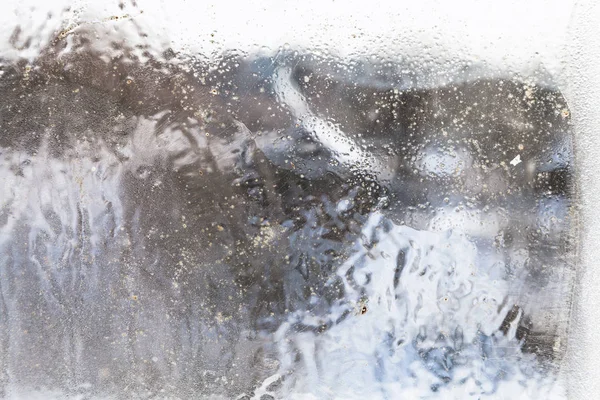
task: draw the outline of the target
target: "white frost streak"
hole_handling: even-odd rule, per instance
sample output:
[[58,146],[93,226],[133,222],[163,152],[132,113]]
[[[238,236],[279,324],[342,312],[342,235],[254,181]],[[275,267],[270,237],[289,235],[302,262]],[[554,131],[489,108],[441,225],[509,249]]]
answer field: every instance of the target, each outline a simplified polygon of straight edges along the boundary
[[276,73],[274,79],[274,85],[279,101],[289,107],[290,111],[300,125],[313,135],[315,139],[334,153],[338,161],[349,166],[366,170],[380,178],[389,178],[389,176],[383,176],[386,172],[385,166],[371,153],[362,149],[337,126],[329,121],[325,121],[314,114],[310,109],[304,97],[294,85],[291,78],[292,72],[290,68],[281,68]]
[[514,159],[510,161],[510,164],[514,166],[517,166],[522,161],[519,153]]

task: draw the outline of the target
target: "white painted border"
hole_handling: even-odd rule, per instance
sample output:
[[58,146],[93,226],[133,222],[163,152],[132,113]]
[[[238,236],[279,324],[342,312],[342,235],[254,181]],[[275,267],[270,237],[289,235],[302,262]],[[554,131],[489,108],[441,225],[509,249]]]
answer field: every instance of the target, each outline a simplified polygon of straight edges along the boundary
[[575,131],[575,139],[577,183],[580,200],[578,214],[580,219],[579,238],[578,280],[574,294],[573,310],[570,322],[566,364],[562,372],[566,375],[569,399],[580,400],[596,399],[600,397],[600,310],[600,175],[599,171],[600,161],[600,3],[594,0],[583,0],[576,3],[570,24],[564,59],[566,66],[562,84],[572,114]]

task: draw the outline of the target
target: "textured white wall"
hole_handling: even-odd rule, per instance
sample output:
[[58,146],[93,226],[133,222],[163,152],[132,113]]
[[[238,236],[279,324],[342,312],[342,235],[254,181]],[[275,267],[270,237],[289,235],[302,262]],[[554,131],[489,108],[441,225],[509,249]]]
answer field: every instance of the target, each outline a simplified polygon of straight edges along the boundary
[[600,175],[598,171],[600,159],[600,3],[594,0],[584,0],[576,4],[570,23],[569,36],[565,51],[566,74],[563,79],[564,90],[567,96],[575,125],[576,139],[576,155],[581,224],[580,229],[578,286],[576,286],[568,347],[568,363],[564,371],[568,380],[569,399],[595,399],[600,397],[600,380],[597,375],[600,370],[600,223],[599,211],[600,193]]

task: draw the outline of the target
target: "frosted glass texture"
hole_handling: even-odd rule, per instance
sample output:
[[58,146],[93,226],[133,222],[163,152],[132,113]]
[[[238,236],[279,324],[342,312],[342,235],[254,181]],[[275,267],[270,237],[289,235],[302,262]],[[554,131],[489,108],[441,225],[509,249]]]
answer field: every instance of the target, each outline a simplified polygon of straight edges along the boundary
[[[0,56],[0,396],[11,399],[365,399],[565,399],[567,394],[561,376],[574,280],[575,230],[573,148],[570,110],[556,83],[552,66],[539,61],[548,50],[533,39],[530,47],[510,36],[500,45],[515,43],[515,51],[500,58],[475,34],[422,33],[418,21],[401,32],[394,22],[397,15],[428,17],[400,2],[388,18],[376,10],[371,13],[385,23],[370,28],[339,5],[300,4],[301,11],[282,5],[289,20],[278,21],[279,12],[243,5],[228,18],[217,5],[168,6],[159,2],[68,6],[59,2],[49,5],[7,4]],[[480,25],[483,34],[495,38],[497,25]],[[372,16],[363,8],[360,19]]]

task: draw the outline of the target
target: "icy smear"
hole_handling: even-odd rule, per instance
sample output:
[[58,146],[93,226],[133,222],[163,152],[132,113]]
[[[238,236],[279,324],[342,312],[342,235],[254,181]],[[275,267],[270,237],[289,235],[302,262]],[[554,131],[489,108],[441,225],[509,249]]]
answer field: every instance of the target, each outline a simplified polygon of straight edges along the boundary
[[282,358],[282,371],[278,379],[283,380],[282,398],[348,399],[432,398],[473,399],[492,398],[535,398],[562,399],[565,394],[559,385],[539,367],[534,356],[521,353],[520,341],[515,335],[521,312],[517,314],[505,331],[498,330],[511,308],[506,279],[497,279],[497,262],[479,257],[475,246],[464,235],[450,231],[439,233],[425,232],[394,224],[376,211],[369,218],[356,245],[356,253],[338,269],[337,275],[343,280],[346,296],[325,314],[299,312],[289,317],[275,335]]
[[[556,90],[469,70],[469,63],[439,64],[432,79],[427,66],[398,56],[344,58],[298,53],[283,45],[278,52],[259,51],[250,56],[225,51],[207,55],[182,54],[155,44],[130,14],[116,14],[106,19],[67,26],[53,40],[35,41],[31,50],[4,53],[0,86],[4,94],[0,156],[0,307],[0,395],[9,398],[205,398],[308,399],[401,398],[500,399],[565,398],[556,374],[562,356],[570,289],[571,165],[573,157],[565,103]],[[16,46],[26,42],[25,33],[16,33]],[[123,37],[135,36],[129,47]],[[510,163],[518,153],[521,163]]]

